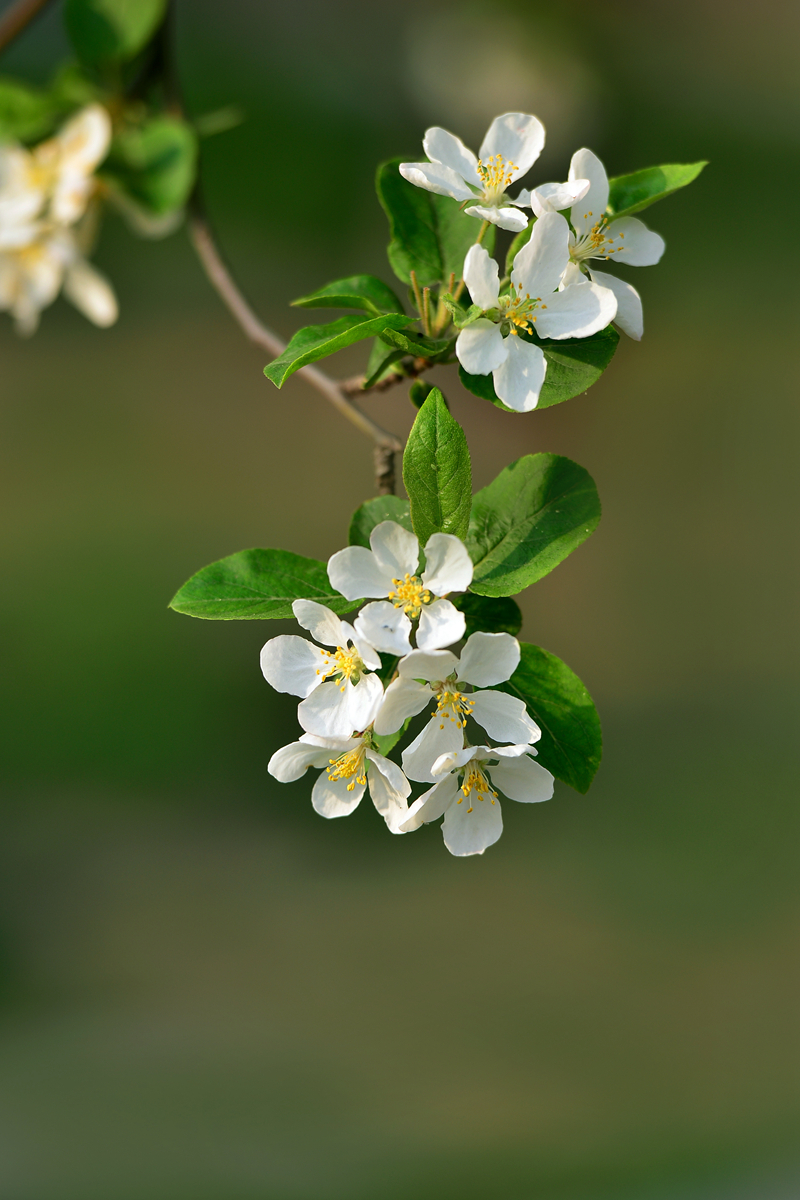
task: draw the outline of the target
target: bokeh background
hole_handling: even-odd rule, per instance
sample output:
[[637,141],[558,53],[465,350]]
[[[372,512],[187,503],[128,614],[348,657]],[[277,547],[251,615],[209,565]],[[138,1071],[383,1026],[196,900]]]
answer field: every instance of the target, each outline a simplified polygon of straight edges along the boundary
[[[247,122],[203,144],[207,201],[227,254],[260,313],[285,336],[301,323],[286,302],[330,279],[361,270],[388,275],[385,224],[370,182],[377,161],[398,153],[417,158],[424,127],[441,122],[476,146],[491,116],[511,108],[537,112],[549,130],[539,178],[564,178],[572,149],[588,143],[614,174],[665,161],[712,160],[699,182],[645,214],[669,245],[660,267],[628,274],[645,296],[646,339],[622,343],[611,369],[586,396],[538,414],[510,418],[462,391],[451,367],[437,375],[470,439],[477,487],[518,454],[543,449],[573,456],[593,473],[605,507],[593,539],[524,596],[525,637],[562,656],[586,681],[605,720],[605,761],[587,797],[560,786],[547,806],[505,806],[506,834],[482,859],[452,860],[436,828],[392,839],[367,803],[348,821],[324,823],[311,811],[307,783],[281,788],[265,772],[270,753],[294,735],[293,702],[262,682],[257,651],[276,624],[196,622],[166,610],[170,595],[199,566],[247,545],[280,546],[323,558],[344,544],[350,513],[372,490],[370,447],[298,380],[278,393],[203,277],[182,230],[163,243],[139,243],[111,217],[97,256],[120,293],[122,320],[103,333],[58,301],[30,343],[0,327],[4,689],[0,921],[0,1196],[13,1200],[446,1200],[678,1200],[787,1200],[800,1195],[798,1007],[797,522],[800,14],[781,0],[577,3],[369,3],[364,0],[179,0],[177,31],[186,102],[195,115],[234,102]],[[6,55],[0,69],[43,80],[65,52],[57,4]],[[364,402],[383,424],[404,433],[414,414],[402,390]],[[330,365],[347,375],[362,365],[356,350]]]

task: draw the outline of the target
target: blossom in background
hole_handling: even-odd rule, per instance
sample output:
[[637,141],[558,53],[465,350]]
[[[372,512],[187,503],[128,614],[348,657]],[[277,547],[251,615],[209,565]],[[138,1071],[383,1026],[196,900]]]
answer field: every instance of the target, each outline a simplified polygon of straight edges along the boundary
[[380,679],[368,673],[381,667],[381,662],[374,646],[325,606],[311,600],[295,600],[292,606],[296,619],[325,649],[297,635],[281,635],[269,640],[261,651],[261,668],[265,678],[277,691],[304,697],[298,708],[298,718],[306,733],[325,738],[350,738],[354,731],[364,730],[370,722],[377,691],[384,695]]
[[374,674],[363,680],[363,691],[370,699],[363,712],[368,728],[349,738],[322,737],[305,733],[299,740],[277,750],[268,763],[268,771],[281,782],[290,782],[300,778],[309,767],[324,768],[312,789],[312,805],[321,816],[331,818],[349,815],[358,806],[367,788],[377,810],[384,818],[392,833],[404,832],[401,826],[408,816],[407,798],[410,792],[410,784],[400,768],[375,750],[370,728],[383,700],[382,684]]
[[508,113],[494,119],[482,142],[478,158],[454,135],[439,127],[428,128],[423,141],[423,147],[430,163],[400,163],[399,171],[409,182],[432,192],[470,203],[465,212],[505,229],[517,232],[527,227],[528,219],[519,207],[528,205],[528,199],[513,199],[507,195],[506,188],[529,170],[543,149],[545,138],[544,127],[535,116],[519,113]]
[[[539,739],[541,731],[528,714],[523,702],[505,693],[488,689],[510,678],[520,661],[519,642],[509,634],[476,632],[468,638],[459,658],[449,650],[412,652],[399,662],[398,676],[386,690],[384,701],[375,721],[375,732],[382,734],[397,731],[408,718],[421,712],[435,700],[436,710],[422,732],[404,751],[402,757],[404,771],[412,780],[433,783],[432,765],[442,754],[463,748],[466,719],[471,716],[493,740],[529,744]],[[481,690],[465,691],[464,684]]]
[[17,331],[26,337],[36,331],[41,311],[53,302],[63,287],[64,294],[87,318],[100,327],[108,327],[116,321],[118,314],[116,297],[108,280],[82,256],[74,233],[68,229],[56,229],[42,234],[23,245],[0,251],[0,311],[8,311],[14,319]]
[[614,293],[594,282],[581,278],[558,291],[570,262],[570,231],[566,219],[557,212],[545,212],[536,222],[530,239],[513,260],[509,291],[501,297],[498,265],[479,244],[471,247],[466,257],[463,274],[472,299],[486,314],[466,326],[457,337],[455,352],[460,363],[469,374],[492,375],[496,394],[507,406],[520,412],[536,408],[547,366],[541,347],[518,336],[521,332],[532,333],[534,325],[539,336],[558,340],[570,337],[587,337],[607,326],[615,317],[617,305]]
[[575,231],[570,240],[570,260],[579,270],[586,271],[595,282],[613,292],[617,300],[616,322],[623,331],[636,340],[640,340],[643,333],[642,305],[638,292],[630,285],[605,271],[599,271],[588,265],[591,259],[625,262],[633,266],[655,265],[664,253],[665,243],[661,236],[647,228],[641,220],[632,216],[616,218],[607,212],[609,196],[609,182],[603,163],[586,147],[573,154],[569,175],[570,182],[585,178],[591,182],[579,205],[572,208],[571,221]]
[[451,853],[458,856],[481,854],[501,836],[503,825],[497,790],[510,799],[525,803],[546,801],[553,795],[554,776],[534,760],[535,750],[528,743],[490,748],[486,746],[468,747],[444,754],[434,762],[431,775],[439,781],[408,808],[408,816],[401,827],[405,833],[445,815],[442,829],[445,844]]
[[365,605],[355,623],[355,631],[379,651],[401,655],[411,652],[412,619],[418,619],[416,642],[420,649],[436,650],[457,642],[465,632],[465,618],[450,601],[442,598],[448,593],[465,591],[472,579],[473,565],[463,541],[453,535],[434,533],[425,545],[425,570],[418,576],[419,542],[415,535],[394,521],[385,521],[375,526],[370,535],[370,548],[350,546],[334,554],[327,563],[330,585],[349,600],[387,597],[383,602]]

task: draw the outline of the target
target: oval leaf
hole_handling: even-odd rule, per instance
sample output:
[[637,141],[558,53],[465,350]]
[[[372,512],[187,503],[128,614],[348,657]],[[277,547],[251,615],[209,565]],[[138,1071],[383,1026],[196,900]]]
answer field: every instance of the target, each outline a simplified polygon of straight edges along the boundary
[[391,520],[413,533],[408,501],[393,495],[384,495],[364,502],[355,512],[351,521],[349,531],[349,544],[370,548],[370,532],[381,522]]
[[403,305],[391,288],[376,277],[369,275],[357,275],[331,283],[316,291],[292,302],[294,307],[317,308],[355,308],[378,314],[384,312],[403,313]]
[[667,164],[616,177],[609,180],[610,193],[608,211],[616,217],[631,215],[641,211],[692,182],[697,178],[707,164],[706,160],[690,164]]
[[184,207],[195,183],[197,160],[197,137],[190,125],[176,117],[155,117],[141,127],[124,130],[115,137],[108,160],[103,167],[102,176],[111,180],[129,197],[157,217]]
[[469,526],[471,499],[471,463],[465,435],[460,425],[450,413],[440,390],[434,387],[417,414],[406,446],[403,459],[403,481],[409,497],[413,529],[423,547],[432,533],[445,532],[465,539]]
[[65,0],[64,19],[68,35],[79,58],[90,67],[133,58],[149,41],[164,18],[167,6],[166,0]]
[[413,322],[414,318],[392,313],[366,319],[359,315],[344,316],[328,324],[304,327],[296,332],[281,355],[264,368],[264,374],[279,388],[294,373],[306,364],[319,360],[363,339],[380,334],[388,329],[400,329]]

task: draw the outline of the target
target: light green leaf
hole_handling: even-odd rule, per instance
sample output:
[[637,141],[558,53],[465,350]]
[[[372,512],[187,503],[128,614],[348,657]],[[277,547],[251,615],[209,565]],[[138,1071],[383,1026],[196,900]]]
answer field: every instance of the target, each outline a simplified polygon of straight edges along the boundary
[[616,217],[632,215],[693,182],[707,164],[706,160],[689,164],[667,164],[612,178],[609,182],[610,192],[608,211]]
[[166,0],[65,0],[64,19],[68,35],[79,58],[89,66],[99,66],[114,62],[122,62],[133,58],[149,41],[164,18],[167,6]]
[[391,288],[376,277],[369,275],[356,275],[331,283],[316,291],[292,302],[294,307],[317,308],[355,308],[378,314],[385,312],[403,313],[403,305]]
[[[372,736],[376,748],[379,754],[387,757],[394,746],[398,743],[405,733],[412,719],[410,716],[397,731],[390,734],[380,735],[373,733]],[[368,765],[368,770],[376,769],[372,765]]]
[[561,659],[536,646],[522,642],[520,664],[508,683],[498,685],[500,689],[521,699],[542,731],[542,737],[536,744],[539,762],[560,780],[582,793],[588,790],[602,758],[602,733],[599,717],[590,695],[581,681]]
[[443,532],[465,538],[469,525],[471,498],[471,463],[465,435],[460,425],[450,413],[439,389],[433,388],[417,415],[406,446],[403,459],[403,481],[409,497],[413,528],[423,548],[432,533]]
[[0,78],[0,141],[12,140],[27,141],[35,141],[49,133],[53,126],[57,109],[51,94],[21,81],[10,78]]
[[466,637],[477,631],[492,633],[505,632],[516,637],[522,626],[522,616],[520,608],[514,600],[508,597],[485,597],[468,592],[450,598],[455,607],[464,613],[466,620]]
[[142,126],[122,130],[115,136],[109,157],[103,167],[102,174],[121,189],[123,193],[152,214],[160,217],[181,208],[187,201],[195,182],[197,162],[197,135],[190,125],[176,117],[154,117]]
[[413,533],[408,500],[392,495],[384,495],[366,501],[357,509],[352,518],[349,530],[349,544],[370,548],[369,536],[375,526],[386,520],[391,520]]
[[584,469],[567,458],[548,453],[522,456],[503,470],[493,481],[474,496],[467,544],[475,567],[471,591],[484,596],[508,596],[516,594],[547,574],[586,539],[598,525],[601,514],[600,502],[594,482]]
[[356,608],[362,601],[349,601],[333,590],[328,580],[326,564],[283,550],[255,548],[236,553],[205,567],[189,579],[171,600],[170,607],[178,612],[198,618],[224,620],[293,618],[292,601],[301,598],[312,599],[341,614]]
[[305,365],[328,356],[356,342],[385,332],[392,329],[400,329],[414,321],[412,317],[392,313],[366,319],[359,315],[344,316],[328,324],[304,327],[296,332],[281,355],[264,368],[264,373],[279,389],[291,375]]

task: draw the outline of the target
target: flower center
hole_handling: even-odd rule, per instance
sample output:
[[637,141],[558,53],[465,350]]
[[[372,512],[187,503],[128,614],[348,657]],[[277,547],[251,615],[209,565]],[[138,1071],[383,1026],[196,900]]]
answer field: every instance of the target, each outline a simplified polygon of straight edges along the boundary
[[[577,241],[570,251],[570,257],[573,262],[579,263],[589,258],[604,258],[609,259],[613,253],[624,251],[624,233],[620,233],[617,238],[608,235],[609,225],[609,220],[606,215],[602,215],[585,235]],[[591,211],[583,215],[585,220],[594,214]]]
[[348,779],[347,790],[351,791],[355,789],[356,784],[366,785],[365,757],[366,749],[366,742],[362,742],[359,746],[335,759],[330,759],[326,769],[329,780],[333,782],[343,779]]
[[[533,312],[541,302],[541,297],[531,297],[529,292],[523,293],[521,285],[517,284],[512,280],[510,284],[509,292],[500,299],[501,323],[507,323],[503,332],[518,335],[521,330],[529,333],[533,332],[532,326],[537,319]],[[548,308],[546,304],[541,304],[542,309]]]
[[440,730],[444,728],[444,720],[451,720],[463,728],[466,724],[466,718],[471,715],[475,702],[467,695],[458,691],[448,689],[445,685],[439,693],[437,699],[437,710],[435,716],[441,716]]
[[506,187],[513,181],[514,173],[519,169],[509,160],[504,160],[501,153],[490,157],[486,163],[479,159],[477,165],[477,171],[483,184],[486,199],[499,198],[504,192]]
[[397,607],[403,608],[406,614],[411,618],[415,618],[419,616],[423,605],[430,603],[431,599],[431,594],[424,586],[419,578],[406,573],[403,580],[396,578],[392,580],[395,590],[388,593],[388,599]]
[[322,651],[323,661],[323,667],[318,670],[323,679],[331,678],[341,682],[340,690],[344,692],[347,680],[351,680],[354,684],[358,682],[364,665],[356,649],[348,650],[339,646],[335,652]]
[[474,760],[468,764],[462,784],[461,791],[457,804],[462,803],[463,799],[467,798],[470,805],[467,810],[468,814],[473,812],[472,801],[468,799],[473,794],[482,803],[488,798],[493,806],[497,793],[491,787],[479,764],[475,764]]

